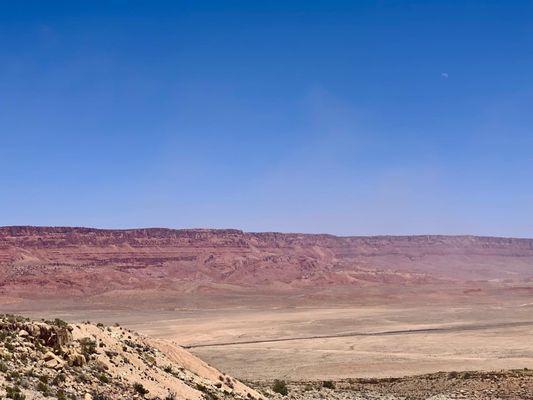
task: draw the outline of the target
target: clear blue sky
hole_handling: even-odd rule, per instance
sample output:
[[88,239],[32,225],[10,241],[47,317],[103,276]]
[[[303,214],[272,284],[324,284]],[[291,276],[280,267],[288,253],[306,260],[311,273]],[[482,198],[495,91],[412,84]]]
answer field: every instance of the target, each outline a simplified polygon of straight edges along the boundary
[[0,225],[78,225],[104,227],[232,227],[252,231],[292,231],[343,234],[478,234],[533,237],[533,1],[406,1],[290,1],[4,1],[0,3]]

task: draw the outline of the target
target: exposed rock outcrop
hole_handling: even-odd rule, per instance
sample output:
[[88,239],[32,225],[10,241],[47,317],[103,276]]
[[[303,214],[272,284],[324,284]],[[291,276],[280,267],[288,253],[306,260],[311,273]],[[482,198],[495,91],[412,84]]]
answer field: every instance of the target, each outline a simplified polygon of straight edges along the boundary
[[19,316],[5,315],[0,317],[0,398],[41,399],[48,397],[60,399],[186,399],[221,399],[244,400],[263,399],[262,395],[233,378],[226,375],[208,365],[181,348],[168,342],[152,340],[117,326],[113,327],[96,326],[89,323],[70,325],[59,320],[51,321],[33,321]]
[[204,291],[209,290],[253,291],[257,288],[296,291],[312,288],[432,284],[473,281],[509,281],[528,284],[533,281],[533,239],[521,239],[467,236],[404,236],[338,237],[330,235],[267,233],[248,233],[237,230],[182,230],[160,229],[102,230],[89,228],[47,227],[0,227],[0,298],[23,297],[83,296],[130,290]]

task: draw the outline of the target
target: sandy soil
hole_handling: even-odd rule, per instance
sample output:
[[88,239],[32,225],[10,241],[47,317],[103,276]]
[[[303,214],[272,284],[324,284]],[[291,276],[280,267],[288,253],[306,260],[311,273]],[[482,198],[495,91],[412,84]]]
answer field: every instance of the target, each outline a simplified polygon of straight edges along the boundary
[[326,308],[307,308],[303,306],[291,308],[234,308],[210,310],[143,311],[121,310],[79,310],[67,312],[29,312],[35,315],[57,316],[70,320],[87,320],[111,323],[116,322],[150,336],[172,340],[181,345],[190,346],[191,352],[220,369],[238,378],[252,380],[282,378],[290,380],[325,379],[337,379],[355,377],[386,377],[459,370],[490,370],[533,367],[533,305],[525,299],[487,299],[477,302],[442,302],[417,305],[410,303],[395,305],[330,305]]

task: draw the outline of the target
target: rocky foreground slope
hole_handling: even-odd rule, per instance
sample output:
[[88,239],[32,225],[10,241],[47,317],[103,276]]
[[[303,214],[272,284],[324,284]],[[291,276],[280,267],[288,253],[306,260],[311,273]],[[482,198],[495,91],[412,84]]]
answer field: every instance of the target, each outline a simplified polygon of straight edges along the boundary
[[35,321],[14,315],[0,315],[0,398],[20,400],[68,399],[87,400],[141,399],[240,400],[288,399],[297,400],[442,400],[460,399],[483,400],[524,400],[533,398],[533,371],[528,369],[494,372],[450,372],[391,379],[356,379],[320,382],[257,382],[246,385],[206,364],[183,349],[171,343],[142,336],[118,326],[108,327],[92,323],[68,324],[61,320],[47,321]]
[[219,399],[246,400],[263,399],[262,395],[233,378],[208,365],[181,348],[168,342],[147,338],[118,326],[108,327],[88,323],[68,324],[60,320],[50,321],[33,321],[19,316],[3,315],[0,319],[0,398],[17,399],[43,399],[47,398],[95,400],[116,399]]
[[[379,379],[354,379],[335,382],[330,381],[320,382],[294,382],[283,385],[280,390],[279,384],[263,383],[258,385],[270,398],[278,400],[288,399],[297,400],[444,400],[527,400],[533,399],[533,370],[522,369],[518,370],[492,372],[477,372],[473,371],[459,372],[444,372],[399,378]],[[277,387],[283,394],[274,392],[271,387]]]
[[87,228],[51,227],[2,227],[0,231],[0,297],[19,297],[52,296],[60,292],[62,298],[123,292],[130,290],[155,291],[159,294],[167,292],[230,292],[263,289],[267,291],[296,291],[310,288],[349,287],[368,287],[392,285],[417,285],[475,281],[490,281],[528,283],[533,281],[533,239],[519,239],[465,236],[405,236],[339,237],[328,235],[265,233],[247,233],[237,230],[181,230],[159,229],[104,230]]

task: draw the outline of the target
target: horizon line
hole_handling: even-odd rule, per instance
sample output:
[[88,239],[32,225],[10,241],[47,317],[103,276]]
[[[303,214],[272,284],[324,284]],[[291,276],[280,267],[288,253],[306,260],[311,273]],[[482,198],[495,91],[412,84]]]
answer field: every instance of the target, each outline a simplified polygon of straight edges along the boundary
[[98,231],[120,231],[124,232],[131,231],[163,230],[170,231],[194,231],[198,232],[202,231],[206,232],[211,231],[217,232],[230,231],[246,234],[270,234],[293,235],[326,236],[341,238],[360,238],[409,237],[441,237],[484,238],[509,239],[518,240],[533,240],[533,237],[522,237],[489,235],[465,234],[441,234],[437,233],[425,234],[366,234],[340,235],[328,233],[285,231],[248,231],[237,228],[209,228],[205,227],[183,228],[161,227],[154,226],[148,227],[122,228],[105,228],[86,226],[79,226],[73,225],[69,226],[61,225],[6,225],[0,227],[0,231],[10,229],[21,229],[25,228],[46,230],[47,229],[74,229]]

